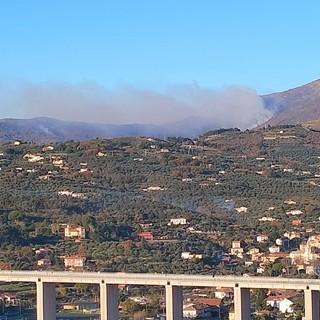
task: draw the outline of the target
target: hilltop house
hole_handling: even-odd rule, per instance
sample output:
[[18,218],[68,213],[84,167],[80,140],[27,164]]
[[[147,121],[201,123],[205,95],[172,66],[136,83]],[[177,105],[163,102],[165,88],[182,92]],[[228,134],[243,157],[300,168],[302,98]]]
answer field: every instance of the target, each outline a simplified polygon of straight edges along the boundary
[[187,224],[187,220],[184,218],[172,218],[168,224],[169,226],[172,225],[185,225]]
[[82,268],[85,266],[86,258],[85,256],[69,256],[64,258],[64,264],[66,268],[75,269]]
[[44,151],[50,151],[54,150],[54,147],[50,145],[46,145],[48,146],[44,146],[42,149],[42,151],[46,152]]
[[51,156],[51,160],[53,165],[56,166],[63,167],[65,164],[65,160],[59,156]]
[[262,252],[261,254],[259,248],[251,248],[250,250],[245,253],[250,256],[251,256],[251,262],[256,261],[260,261],[260,259],[262,255]]
[[271,245],[273,246],[269,247],[269,252],[272,253],[276,253],[280,252],[280,247],[276,245]]
[[44,159],[44,157],[42,156],[29,153],[25,154],[23,157],[23,159],[27,159],[26,160],[31,163],[38,162]]
[[262,234],[257,235],[257,239],[256,237],[257,242],[261,243],[267,241],[268,241],[269,238],[268,235]]
[[43,259],[39,259],[37,262],[37,266],[41,268],[50,268],[52,264],[50,259],[46,258],[41,258]]
[[241,207],[235,208],[235,211],[237,211],[237,213],[242,213],[242,212],[246,213],[248,209],[248,208],[243,206]]
[[69,224],[68,223],[64,229],[64,237],[69,239],[78,240],[85,239],[85,228],[81,226],[79,226],[75,227]]
[[202,259],[203,257],[203,255],[201,254],[193,254],[190,252],[182,252],[181,254],[181,258],[184,259],[190,260],[195,259]]
[[240,258],[243,258],[243,252],[244,250],[241,245],[241,241],[237,240],[236,240],[232,242],[231,254],[236,256]]
[[141,190],[146,191],[148,192],[151,191],[164,191],[165,189],[159,186],[150,186]]

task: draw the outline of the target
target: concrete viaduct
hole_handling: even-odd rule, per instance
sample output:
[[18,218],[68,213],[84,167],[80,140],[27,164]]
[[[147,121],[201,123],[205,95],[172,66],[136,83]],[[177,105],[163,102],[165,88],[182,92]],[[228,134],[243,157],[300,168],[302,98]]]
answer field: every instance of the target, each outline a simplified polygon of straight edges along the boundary
[[286,289],[303,290],[305,299],[305,318],[308,320],[320,320],[319,306],[320,296],[320,279],[304,279],[273,277],[214,276],[206,275],[162,274],[118,273],[80,272],[36,271],[0,271],[0,282],[30,282],[36,284],[37,306],[37,320],[52,320],[56,319],[56,297],[55,288],[57,284],[64,283],[83,283],[96,284],[100,286],[100,304],[101,320],[118,320],[118,284],[161,286],[165,288],[166,292],[166,320],[182,320],[182,287],[213,287],[217,286],[234,288],[234,303],[236,320],[250,320],[250,289]]

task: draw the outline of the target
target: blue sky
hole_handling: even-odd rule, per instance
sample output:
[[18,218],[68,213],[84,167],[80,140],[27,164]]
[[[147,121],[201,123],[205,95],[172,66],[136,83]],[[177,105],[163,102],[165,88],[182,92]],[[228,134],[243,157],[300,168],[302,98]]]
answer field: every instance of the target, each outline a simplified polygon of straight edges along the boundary
[[171,86],[196,86],[207,89],[218,90],[227,86],[240,86],[253,88],[259,94],[285,90],[319,78],[320,70],[320,24],[319,19],[320,1],[276,0],[236,0],[232,1],[200,0],[85,0],[13,0],[1,0],[0,5],[0,106],[3,117],[43,116],[47,109],[43,106],[43,114],[39,114],[20,98],[30,94],[30,89],[43,92],[46,85],[51,86],[47,98],[52,94],[52,87],[66,86],[79,95],[84,84],[94,84],[95,90],[123,92],[123,86],[166,93]]

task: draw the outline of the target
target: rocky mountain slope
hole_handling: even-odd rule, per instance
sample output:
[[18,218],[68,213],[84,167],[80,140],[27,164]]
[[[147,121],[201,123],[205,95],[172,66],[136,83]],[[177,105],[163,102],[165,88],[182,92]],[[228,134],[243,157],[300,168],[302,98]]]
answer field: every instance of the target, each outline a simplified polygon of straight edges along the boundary
[[269,125],[274,126],[278,125],[297,124],[301,124],[311,120],[320,119],[320,81],[319,79],[304,85],[282,92],[274,93],[262,96],[265,106],[274,113],[273,117],[259,127]]

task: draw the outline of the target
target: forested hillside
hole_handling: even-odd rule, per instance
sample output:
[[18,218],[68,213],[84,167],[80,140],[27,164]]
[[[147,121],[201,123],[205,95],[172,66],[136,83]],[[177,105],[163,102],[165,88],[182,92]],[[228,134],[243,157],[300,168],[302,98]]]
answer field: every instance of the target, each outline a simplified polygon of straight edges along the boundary
[[[0,207],[1,268],[22,269],[36,269],[38,258],[34,250],[41,248],[50,248],[50,267],[59,270],[64,269],[63,257],[78,255],[86,257],[85,269],[126,272],[167,272],[206,273],[231,271],[243,273],[252,270],[245,266],[245,260],[232,257],[228,265],[222,265],[223,255],[229,252],[233,240],[240,240],[245,251],[258,246],[263,251],[286,232],[299,229],[307,237],[310,232],[316,234],[320,229],[320,133],[297,126],[286,126],[255,131],[242,132],[236,129],[212,131],[193,140],[177,137],[162,140],[144,137],[109,139],[98,139],[82,142],[70,141],[62,144],[38,145],[22,141],[1,144],[0,149]],[[84,227],[86,232],[85,240],[66,239],[60,228],[67,224]],[[259,233],[269,234],[269,241],[262,244],[255,242]],[[292,223],[297,217],[289,212],[299,212],[300,223],[298,227]],[[181,257],[182,252],[189,252],[193,258],[187,259]],[[186,219],[186,223],[175,224],[173,219]]]

